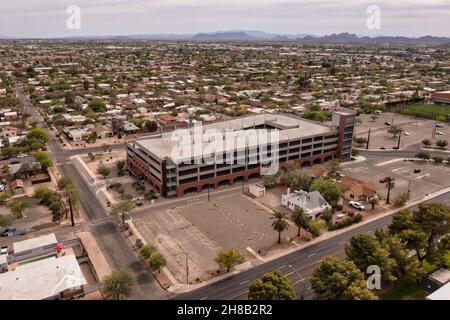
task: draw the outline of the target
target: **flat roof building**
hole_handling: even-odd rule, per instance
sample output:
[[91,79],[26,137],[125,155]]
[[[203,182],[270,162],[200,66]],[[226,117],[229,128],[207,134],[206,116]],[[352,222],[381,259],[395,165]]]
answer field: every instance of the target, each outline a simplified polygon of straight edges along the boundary
[[156,187],[164,197],[173,197],[233,183],[258,176],[269,167],[274,168],[273,164],[281,164],[287,161],[293,161],[303,166],[320,163],[336,157],[343,161],[348,161],[351,157],[351,149],[355,120],[355,113],[347,111],[338,111],[333,113],[331,125],[326,125],[284,114],[260,114],[173,131],[134,140],[127,143],[127,168],[131,173]]
[[445,91],[441,92],[436,92],[432,94],[432,100],[437,104],[443,104],[450,105],[450,91]]
[[0,300],[32,300],[55,299],[69,297],[75,292],[82,290],[82,286],[87,284],[76,258],[73,254],[65,256],[49,258],[27,264],[19,265],[15,270],[0,274]]

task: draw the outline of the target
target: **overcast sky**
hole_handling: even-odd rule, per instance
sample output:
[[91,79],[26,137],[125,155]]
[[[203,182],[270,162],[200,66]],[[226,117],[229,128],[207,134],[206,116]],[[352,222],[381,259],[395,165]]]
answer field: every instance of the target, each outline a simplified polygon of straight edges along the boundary
[[[305,33],[319,35],[342,32],[348,32],[367,35],[395,35],[418,36],[427,35],[450,36],[450,0],[304,0],[0,0],[0,34],[17,37],[47,37],[89,35],[118,35],[152,33],[176,33],[180,34],[226,30],[258,30],[279,33]],[[366,23],[368,16],[366,10],[369,5],[378,5],[381,10],[381,30],[368,30]],[[66,21],[69,15],[65,12],[70,5],[77,5],[81,10],[81,30],[71,30],[66,27]]]

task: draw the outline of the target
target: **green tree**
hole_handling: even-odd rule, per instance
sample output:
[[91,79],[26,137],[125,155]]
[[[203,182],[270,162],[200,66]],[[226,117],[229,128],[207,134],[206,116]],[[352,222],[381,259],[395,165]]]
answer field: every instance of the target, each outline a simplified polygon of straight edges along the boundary
[[97,173],[101,175],[102,175],[105,180],[110,173],[112,171],[107,167],[103,165],[102,164],[99,168],[98,166]]
[[153,253],[157,251],[157,249],[154,245],[148,244],[147,244],[140,249],[140,254],[146,259],[148,259],[151,255]]
[[352,261],[341,261],[334,257],[327,257],[322,263],[319,268],[316,269],[311,280],[311,285],[315,293],[315,298],[321,300],[376,300],[379,298],[368,289],[364,275],[356,266]]
[[112,206],[111,212],[115,215],[120,213],[127,212],[131,211],[133,207],[133,203],[129,200],[123,200]]
[[379,229],[375,231],[375,236],[377,240],[389,253],[389,257],[395,260],[395,265],[392,271],[395,277],[401,281],[414,282],[418,281],[423,273],[421,266],[416,256],[410,256],[406,243],[401,240],[401,238],[395,235],[391,235],[387,230],[383,229]]
[[52,190],[46,187],[37,187],[34,191],[33,196],[37,199],[39,199],[42,204],[46,204],[46,205],[51,202],[54,196],[55,192]]
[[102,113],[106,111],[106,106],[103,100],[99,99],[93,99],[88,105],[91,110],[96,113]]
[[272,223],[272,227],[274,231],[278,232],[278,242],[280,245],[281,241],[281,233],[289,228],[288,222],[286,220],[286,214],[282,212],[276,212],[272,213],[272,220],[274,220]]
[[145,129],[146,131],[151,133],[156,131],[158,129],[158,125],[156,121],[147,121],[145,124]]
[[79,194],[78,189],[73,181],[70,177],[65,176],[58,180],[58,189],[63,192],[63,193],[66,197],[70,196],[70,200],[72,205],[74,208],[78,207],[79,201]]
[[430,153],[422,151],[418,153],[414,156],[420,159],[422,159],[427,160],[431,158],[431,157]]
[[35,152],[33,155],[36,160],[37,161],[38,161],[43,169],[46,169],[52,166],[53,165],[53,161],[50,157],[48,153],[43,151],[38,151],[40,152]]
[[391,191],[395,186],[395,178],[393,177],[387,177],[384,179],[385,187],[388,189],[386,201],[386,204],[389,204],[390,202],[390,197]]
[[13,215],[18,218],[23,218],[23,214],[24,210],[30,207],[31,207],[31,203],[27,200],[14,200],[10,202],[7,205]]
[[126,271],[114,271],[109,275],[104,278],[101,284],[101,290],[104,297],[109,300],[124,300],[130,297],[132,293],[132,288],[135,283],[135,278],[130,272]]
[[340,163],[339,159],[332,159],[325,163],[325,168],[327,172],[329,177],[335,177],[338,172],[339,172],[340,168]]
[[301,228],[304,228],[302,229],[307,230],[308,228],[309,217],[305,212],[303,208],[296,208],[292,214],[291,217],[292,220],[298,228],[298,232],[297,236],[300,237]]
[[395,213],[392,222],[389,226],[389,233],[396,235],[406,243],[408,249],[414,250],[419,261],[422,264],[424,260],[432,262],[444,252],[450,250],[450,246],[446,248],[437,244],[440,242],[447,243],[450,231],[450,207],[440,203],[421,203],[417,211],[402,210]]
[[348,259],[352,260],[359,269],[364,273],[370,265],[378,265],[382,271],[382,279],[387,282],[393,282],[398,279],[393,274],[393,270],[396,264],[395,260],[389,257],[389,252],[375,239],[366,234],[359,234],[351,238],[349,243],[345,247],[345,251]]
[[338,203],[337,202],[341,196],[341,190],[335,181],[331,179],[324,179],[320,178],[322,179],[317,179],[313,181],[310,187],[309,191],[317,191],[322,194],[322,195],[325,199],[330,205],[334,206]]
[[26,134],[27,139],[34,140],[41,142],[44,144],[48,142],[49,140],[49,136],[48,132],[41,128],[33,128]]
[[402,128],[394,125],[391,125],[389,129],[388,128],[388,133],[392,134],[394,139],[395,139],[397,135],[401,133],[403,130]]
[[272,272],[264,274],[261,280],[257,280],[252,283],[249,288],[248,297],[249,300],[290,300],[294,299],[295,295],[291,282],[277,270]]
[[159,272],[162,270],[160,269],[167,265],[166,259],[165,258],[163,254],[158,251],[154,251],[147,260],[146,262],[150,268],[154,271],[156,270]]
[[236,265],[244,262],[245,260],[244,255],[241,253],[235,248],[231,248],[227,250],[222,250],[218,252],[215,258],[216,263],[218,264],[220,268],[225,268],[227,273],[231,271],[229,270]]

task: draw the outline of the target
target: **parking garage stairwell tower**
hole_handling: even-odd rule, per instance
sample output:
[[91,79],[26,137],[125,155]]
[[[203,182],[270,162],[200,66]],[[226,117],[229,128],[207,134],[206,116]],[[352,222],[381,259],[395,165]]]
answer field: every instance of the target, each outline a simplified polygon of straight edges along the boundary
[[[149,183],[165,197],[178,197],[190,192],[196,192],[210,188],[238,183],[260,175],[263,165],[259,163],[250,163],[250,157],[253,152],[251,147],[247,145],[244,152],[245,163],[238,163],[235,158],[234,163],[183,163],[177,164],[171,157],[171,150],[178,144],[171,140],[171,132],[165,132],[152,137],[145,137],[134,140],[127,143],[127,168],[131,174]],[[231,128],[238,130],[259,129],[278,130],[279,134],[277,161],[281,164],[287,161],[293,161],[302,167],[323,162],[337,157],[342,161],[349,161],[351,157],[353,136],[355,125],[355,115],[352,111],[341,110],[333,113],[331,126],[326,125],[282,114],[260,114],[204,125],[203,129],[216,128],[225,132]],[[227,149],[214,155],[215,159],[224,157],[228,153],[238,154],[236,149]],[[266,146],[269,150],[270,143]]]

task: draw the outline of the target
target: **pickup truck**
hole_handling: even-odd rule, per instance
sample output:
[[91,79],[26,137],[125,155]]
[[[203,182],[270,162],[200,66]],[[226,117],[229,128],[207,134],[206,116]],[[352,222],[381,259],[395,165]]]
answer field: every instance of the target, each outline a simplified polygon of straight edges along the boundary
[[36,230],[34,229],[25,229],[21,230],[15,230],[11,231],[9,230],[5,231],[2,235],[4,237],[11,237],[23,235],[34,232]]

